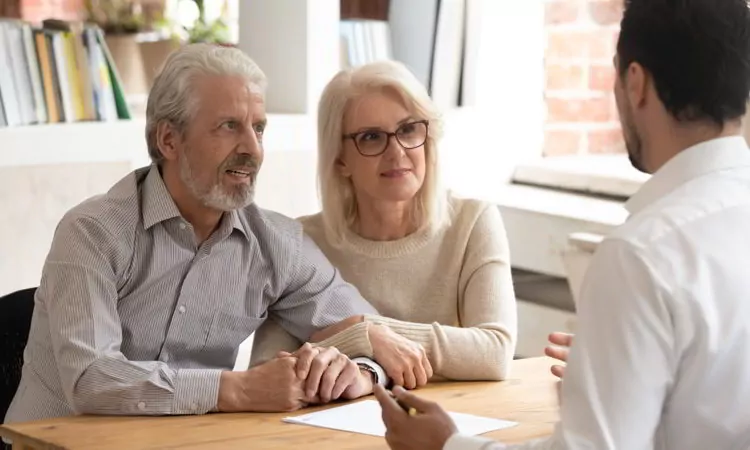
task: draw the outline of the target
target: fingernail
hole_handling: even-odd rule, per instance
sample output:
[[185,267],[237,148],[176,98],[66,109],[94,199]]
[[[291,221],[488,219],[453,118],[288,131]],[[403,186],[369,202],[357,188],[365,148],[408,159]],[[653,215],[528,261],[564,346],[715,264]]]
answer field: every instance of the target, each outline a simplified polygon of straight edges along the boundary
[[392,392],[395,394],[400,394],[406,391],[405,390],[403,387],[397,385],[393,387]]

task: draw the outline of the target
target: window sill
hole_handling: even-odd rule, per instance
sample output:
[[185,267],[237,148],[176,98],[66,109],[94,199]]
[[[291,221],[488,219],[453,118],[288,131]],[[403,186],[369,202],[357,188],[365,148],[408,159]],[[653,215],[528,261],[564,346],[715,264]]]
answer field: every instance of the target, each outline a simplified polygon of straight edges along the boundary
[[628,213],[624,207],[625,202],[650,177],[632,168],[626,155],[592,155],[590,156],[550,157],[520,164],[514,170],[512,182],[493,194],[491,200],[498,204],[503,217],[510,244],[513,263],[515,268],[566,278],[571,276],[565,262],[565,255],[574,250],[579,251],[593,252],[600,240],[627,219]]
[[575,192],[616,198],[622,200],[630,198],[650,176],[634,169],[625,154],[615,155],[582,155],[547,157],[519,165],[513,173],[513,182],[517,183]]

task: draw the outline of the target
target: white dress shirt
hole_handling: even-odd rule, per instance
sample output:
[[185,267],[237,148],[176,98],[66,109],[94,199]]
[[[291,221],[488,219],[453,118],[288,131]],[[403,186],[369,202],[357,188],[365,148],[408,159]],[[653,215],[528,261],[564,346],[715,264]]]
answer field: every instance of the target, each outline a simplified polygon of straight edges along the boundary
[[486,439],[456,435],[445,444],[444,450],[554,449],[631,450],[744,450],[750,448],[750,151],[742,136],[711,140],[682,151],[661,168],[626,204],[631,217],[599,246],[586,275],[578,308],[578,328],[562,387],[561,421],[550,438],[509,447]]

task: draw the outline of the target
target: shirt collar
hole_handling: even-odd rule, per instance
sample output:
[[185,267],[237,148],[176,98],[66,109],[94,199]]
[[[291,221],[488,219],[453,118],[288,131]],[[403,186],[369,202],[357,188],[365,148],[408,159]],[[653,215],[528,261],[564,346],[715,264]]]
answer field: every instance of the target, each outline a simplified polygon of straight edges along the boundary
[[631,215],[637,213],[666,195],[678,187],[692,180],[710,173],[738,167],[750,166],[750,151],[744,137],[738,136],[733,136],[714,139],[697,144],[682,151],[672,158],[651,176],[633,196],[626,202],[625,207]]
[[245,238],[249,240],[248,233],[240,216],[239,210],[231,210],[229,214],[230,223],[234,229],[238,230],[242,233]]
[[[143,187],[143,216],[144,228],[147,229],[158,223],[181,216],[179,211],[161,176],[158,166],[153,165],[150,169],[146,177]],[[238,210],[233,210],[228,213],[229,225],[241,232],[246,239],[249,239],[248,233],[242,221]]]
[[181,216],[179,211],[164,183],[157,165],[152,165],[144,182],[142,190],[143,218],[144,228],[147,229],[158,223]]

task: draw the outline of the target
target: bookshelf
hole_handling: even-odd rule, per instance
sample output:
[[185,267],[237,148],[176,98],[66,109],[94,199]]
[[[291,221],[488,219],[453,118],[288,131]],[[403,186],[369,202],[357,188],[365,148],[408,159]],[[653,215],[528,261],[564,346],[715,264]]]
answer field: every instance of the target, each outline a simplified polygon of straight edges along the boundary
[[[83,122],[64,124],[33,125],[16,127],[0,128],[0,168],[31,168],[42,165],[75,164],[91,164],[121,162],[127,163],[130,169],[150,164],[145,141],[145,117],[137,116],[131,119],[108,122]],[[306,115],[292,114],[269,114],[268,119],[269,125],[264,141],[267,154],[273,152],[314,152],[316,139],[315,123]]]
[[20,126],[16,127],[0,128],[0,141],[2,145],[0,152],[0,168],[32,167],[42,165],[73,164],[93,164],[119,161],[135,165],[148,161],[144,138],[145,120],[119,120],[112,122],[83,122]]
[[130,118],[118,72],[110,53],[101,30],[95,26],[47,18],[40,26],[19,20],[1,19],[0,24],[0,64],[8,69],[0,72],[0,127],[11,127],[35,124],[69,123],[87,121],[111,121]]

